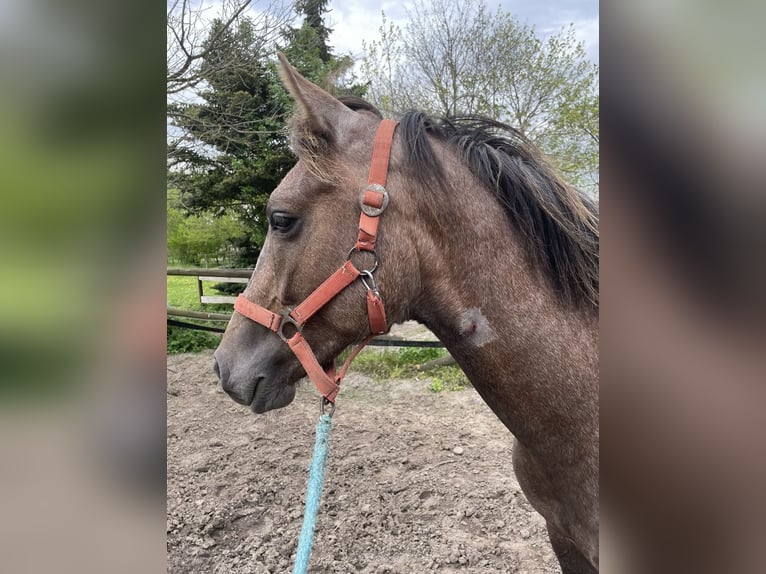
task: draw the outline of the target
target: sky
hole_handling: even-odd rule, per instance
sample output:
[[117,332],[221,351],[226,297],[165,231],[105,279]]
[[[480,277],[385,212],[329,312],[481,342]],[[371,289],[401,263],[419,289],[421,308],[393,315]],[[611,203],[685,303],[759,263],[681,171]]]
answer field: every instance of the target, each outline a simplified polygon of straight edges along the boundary
[[[599,60],[599,0],[545,0],[541,1],[527,0],[486,0],[491,12],[499,5],[518,20],[531,26],[544,38],[573,22],[577,39],[583,41],[589,58],[596,64]],[[393,0],[331,0],[329,6],[331,11],[326,18],[327,25],[334,30],[329,41],[336,53],[350,53],[354,56],[360,56],[362,52],[362,38],[368,42],[377,38],[381,20],[381,10],[385,11],[387,19],[403,27],[407,21],[407,6],[412,3]]]

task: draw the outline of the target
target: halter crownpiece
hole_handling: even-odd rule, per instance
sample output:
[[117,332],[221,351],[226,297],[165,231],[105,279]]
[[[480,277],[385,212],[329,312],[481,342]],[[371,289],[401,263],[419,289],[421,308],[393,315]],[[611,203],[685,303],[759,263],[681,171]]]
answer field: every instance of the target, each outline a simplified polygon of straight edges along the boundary
[[[334,404],[343,378],[352,361],[373,336],[385,333],[389,330],[386,319],[384,305],[372,275],[380,263],[375,247],[380,216],[389,204],[389,195],[385,188],[393,136],[398,122],[384,118],[379,125],[376,134],[371,161],[367,186],[361,192],[359,198],[361,212],[358,237],[343,265],[329,277],[296,307],[277,313],[250,301],[241,293],[233,306],[235,311],[274,332],[286,343],[296,356],[311,380],[327,402]],[[371,334],[354,349],[337,374],[333,365],[326,371],[322,368],[310,346],[302,334],[303,327],[311,317],[357,279],[361,280],[366,289],[367,314]],[[363,251],[372,253],[375,259],[372,269],[359,271],[350,260],[354,253]]]

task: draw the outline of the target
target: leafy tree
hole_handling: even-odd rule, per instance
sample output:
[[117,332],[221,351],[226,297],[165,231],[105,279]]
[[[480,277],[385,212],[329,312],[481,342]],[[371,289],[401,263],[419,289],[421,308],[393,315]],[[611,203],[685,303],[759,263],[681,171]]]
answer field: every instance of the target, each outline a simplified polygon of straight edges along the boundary
[[[213,22],[201,50],[203,54],[197,70],[199,77],[197,94],[192,102],[176,102],[168,105],[168,114],[177,136],[169,146],[169,184],[179,189],[179,203],[184,209],[201,217],[221,218],[226,214],[235,214],[243,224],[243,231],[231,241],[238,255],[232,264],[243,267],[255,265],[267,228],[265,209],[269,195],[294,164],[295,159],[288,146],[285,123],[292,106],[291,100],[280,82],[274,56],[275,46],[264,41],[260,28],[248,17],[240,16],[230,23],[219,19]],[[285,43],[282,48],[297,68],[308,77],[318,82],[337,79],[349,65],[349,59],[333,57],[326,42],[330,31],[324,24],[327,0],[304,0],[298,4],[305,17],[300,28],[283,28],[280,33]]]
[[[236,27],[244,13],[253,6],[253,0],[223,0],[217,4],[216,10],[218,25],[213,33],[206,30],[205,19],[212,8],[194,0],[169,0],[166,25],[167,31],[167,94],[172,97],[180,98],[193,92],[205,79],[200,73],[200,65],[210,54],[214,50],[224,46],[229,40],[229,36],[222,33]],[[275,1],[269,3],[267,7],[259,9],[257,16],[250,18],[250,24],[263,45],[273,44],[282,29],[291,19],[289,3]],[[218,59],[216,64],[224,70],[230,63],[224,59]]]
[[470,0],[458,3],[447,0],[417,0],[409,14],[410,20],[403,30],[387,22],[384,14],[379,39],[365,45],[365,57],[362,63],[362,73],[370,84],[369,95],[375,104],[390,112],[401,112],[410,107],[446,116],[473,114],[485,115],[511,124],[544,149],[559,167],[567,172],[571,180],[582,185],[593,185],[598,166],[598,128],[597,67],[588,61],[582,43],[577,41],[572,26],[542,40],[532,28],[519,22],[500,8],[494,14],[489,12],[483,0]]
[[235,260],[233,264],[245,266],[254,264],[265,230],[265,206],[268,195],[293,164],[294,160],[288,149],[283,127],[288,104],[287,96],[276,88],[278,84],[276,68],[268,60],[267,49],[249,18],[241,17],[231,24],[216,19],[210,27],[207,40],[203,43],[204,55],[198,69],[201,86],[193,103],[173,103],[168,106],[168,116],[180,135],[169,145],[169,184],[179,189],[179,206],[200,217],[221,217],[231,212],[243,221],[243,230],[235,240],[239,251],[246,255],[243,261]]
[[234,241],[246,231],[236,214],[230,213],[213,218],[208,212],[192,214],[180,207],[178,190],[172,189],[168,193],[167,216],[167,246],[169,259],[188,265],[219,265],[232,257],[236,245]]
[[285,53],[288,57],[295,56],[296,60],[290,62],[297,67],[317,67],[305,65],[309,62],[297,60],[301,57],[316,57],[325,65],[334,59],[328,44],[329,36],[332,30],[325,25],[324,15],[328,10],[327,5],[330,0],[295,0],[295,11],[305,16],[301,28],[288,30],[285,35],[290,45]]
[[354,63],[349,55],[334,55],[328,42],[332,30],[325,25],[324,16],[328,9],[329,0],[297,0],[295,4],[296,10],[305,17],[300,28],[291,28],[286,30],[284,36],[286,43],[281,49],[289,60],[305,77],[322,86],[329,92],[353,94],[359,96],[365,96],[366,86],[357,83],[351,69]]
[[[599,182],[599,95],[584,82],[580,84],[575,84],[565,96],[564,103],[556,109],[556,113],[552,115],[550,123],[551,129],[543,134],[549,136],[541,144],[555,160],[559,168],[586,189],[597,190]],[[597,77],[597,71],[593,70],[593,82]]]
[[583,44],[576,40],[573,25],[543,40],[536,36],[533,29],[519,24],[506,14],[495,18],[496,26],[488,50],[507,54],[509,50],[516,49],[512,58],[499,58],[481,72],[484,83],[480,84],[481,102],[487,113],[510,123],[544,149],[562,171],[574,182],[586,187],[597,186],[598,158],[598,67],[588,61]]
[[368,98],[382,111],[391,115],[398,111],[403,111],[409,108],[415,108],[405,75],[404,60],[404,48],[401,29],[396,25],[387,21],[385,11],[381,11],[382,23],[379,29],[379,39],[369,43],[363,39],[362,44],[365,55],[361,63],[362,76],[368,80],[368,87],[367,92]]

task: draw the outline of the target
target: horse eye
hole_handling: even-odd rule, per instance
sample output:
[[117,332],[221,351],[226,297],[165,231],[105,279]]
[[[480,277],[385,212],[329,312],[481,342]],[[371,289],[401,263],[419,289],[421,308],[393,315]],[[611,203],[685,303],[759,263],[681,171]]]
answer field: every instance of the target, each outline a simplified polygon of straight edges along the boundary
[[298,218],[283,213],[277,212],[270,215],[270,224],[273,230],[278,232],[285,233],[291,230]]

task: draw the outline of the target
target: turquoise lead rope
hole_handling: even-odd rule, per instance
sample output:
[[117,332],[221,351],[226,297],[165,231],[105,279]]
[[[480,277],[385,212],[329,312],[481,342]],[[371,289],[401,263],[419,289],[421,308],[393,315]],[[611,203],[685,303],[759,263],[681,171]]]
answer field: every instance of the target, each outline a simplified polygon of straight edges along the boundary
[[323,413],[316,427],[316,438],[313,456],[310,468],[309,479],[307,487],[304,519],[301,531],[293,570],[293,574],[306,574],[308,568],[323,485],[329,442],[329,434],[332,423],[330,414]]

